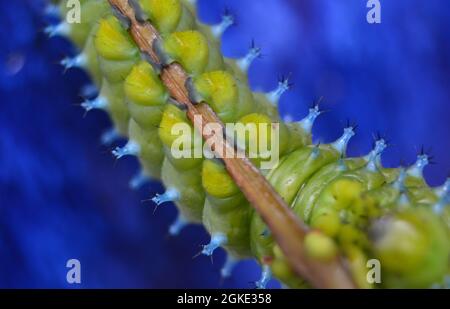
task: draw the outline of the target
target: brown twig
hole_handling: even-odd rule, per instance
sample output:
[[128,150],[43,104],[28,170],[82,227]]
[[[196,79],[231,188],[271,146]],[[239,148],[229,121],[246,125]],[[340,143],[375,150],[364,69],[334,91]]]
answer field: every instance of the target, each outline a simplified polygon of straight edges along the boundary
[[[318,288],[352,288],[356,287],[348,272],[339,258],[326,263],[322,263],[308,258],[304,251],[303,240],[309,228],[290,210],[288,206],[260,173],[247,158],[240,158],[234,155],[233,158],[224,158],[225,165],[230,174],[251,204],[269,227],[275,240],[279,246],[297,274]],[[187,109],[188,118],[193,122],[195,128],[201,132],[206,142],[230,153],[236,153],[234,147],[221,138],[216,138],[217,135],[207,135],[203,129],[208,123],[221,123],[218,117],[207,103],[193,104],[189,98],[188,91],[185,86],[188,76],[182,67],[177,62],[163,67],[160,76],[173,99],[184,105]],[[159,57],[152,48],[154,41],[160,39],[158,32],[149,22],[141,22],[136,19],[136,15],[128,0],[108,0],[111,6],[130,21],[129,31],[132,37],[142,52],[147,54],[155,63],[161,64]]]

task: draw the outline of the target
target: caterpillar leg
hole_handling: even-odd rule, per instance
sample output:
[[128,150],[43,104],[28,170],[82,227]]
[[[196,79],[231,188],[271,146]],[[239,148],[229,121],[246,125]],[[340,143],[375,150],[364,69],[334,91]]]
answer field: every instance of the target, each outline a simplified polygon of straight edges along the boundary
[[98,93],[98,88],[95,84],[91,83],[88,83],[81,88],[80,92],[80,96],[84,98],[90,98],[95,97]]
[[236,22],[233,15],[229,12],[225,12],[220,23],[216,25],[211,27],[212,34],[213,34],[216,39],[220,39],[225,31]]
[[226,260],[225,263],[221,269],[220,273],[223,280],[224,279],[231,277],[232,273],[232,272],[235,267],[239,262],[239,261],[230,254],[227,254]]
[[112,145],[114,142],[118,141],[121,137],[119,133],[116,129],[115,127],[108,129],[101,134],[100,140],[102,145],[107,146]]
[[202,250],[201,253],[206,256],[212,256],[215,250],[220,247],[227,243],[227,238],[224,234],[218,233],[213,235],[212,234],[210,242],[206,245],[204,245]]
[[319,105],[317,104],[315,105],[309,109],[309,112],[307,116],[298,123],[301,128],[306,132],[310,134],[311,134],[312,130],[312,128],[318,116],[319,116],[324,112],[319,109]]
[[179,200],[180,196],[179,191],[173,188],[169,188],[162,194],[156,194],[151,200],[158,206],[164,203],[171,202],[175,202]]
[[252,41],[252,45],[249,51],[243,58],[238,60],[236,63],[239,68],[242,72],[247,73],[248,70],[251,65],[254,61],[256,59],[260,57],[261,55],[261,48],[257,47]]
[[60,23],[55,25],[51,25],[47,26],[44,30],[44,33],[50,38],[57,36],[68,36],[70,32],[70,28],[68,24],[64,22],[62,22]]
[[439,200],[434,206],[433,204],[433,211],[437,214],[442,214],[444,213],[444,209],[450,205],[450,178],[449,178],[442,187],[438,189],[438,195],[440,199]]
[[255,282],[255,285],[257,289],[265,289],[269,281],[271,280],[272,276],[272,272],[270,266],[265,264],[265,265],[262,266],[262,271],[261,276],[259,280]]
[[181,214],[178,214],[178,215],[175,221],[170,225],[169,230],[169,235],[172,236],[178,236],[182,229],[186,227],[189,223]]
[[266,98],[275,106],[277,106],[280,99],[284,93],[290,89],[292,85],[290,83],[288,78],[282,78],[278,83],[278,84],[277,88],[270,92],[266,94]]
[[82,53],[79,54],[73,57],[67,57],[62,60],[61,61],[60,63],[64,68],[66,70],[73,68],[83,68],[87,65],[87,61],[86,56]]
[[86,111],[86,113],[90,111],[95,109],[104,110],[108,107],[108,99],[100,95],[96,98],[91,100],[87,99],[85,100],[81,103],[81,107]]
[[140,152],[140,145],[135,142],[131,140],[124,146],[122,147],[116,147],[112,152],[112,154],[117,158],[115,159],[120,159],[125,156],[137,156]]
[[132,178],[129,183],[129,187],[133,190],[137,190],[141,188],[144,184],[150,181],[152,179],[142,170],[141,170],[134,176]]

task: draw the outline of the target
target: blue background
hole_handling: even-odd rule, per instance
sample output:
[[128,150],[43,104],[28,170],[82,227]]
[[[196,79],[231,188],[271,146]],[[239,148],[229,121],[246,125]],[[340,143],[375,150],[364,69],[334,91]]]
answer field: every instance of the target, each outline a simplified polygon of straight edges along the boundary
[[[63,56],[75,53],[70,44],[61,38],[49,40],[41,32],[45,26],[42,0],[2,1],[0,18],[0,287],[57,288],[90,287],[139,287],[154,288],[183,287],[249,287],[259,276],[258,266],[251,261],[240,264],[232,278],[221,285],[218,272],[224,258],[223,251],[216,254],[213,265],[206,257],[192,258],[209,239],[201,227],[189,227],[176,239],[167,238],[167,227],[176,215],[173,205],[162,207],[153,216],[153,204],[141,202],[164,189],[156,182],[138,192],[129,191],[128,182],[138,168],[134,159],[124,159],[115,164],[108,148],[100,146],[99,136],[110,124],[103,112],[92,112],[83,119],[79,89],[88,82],[84,72],[73,70],[64,74],[58,62]],[[372,134],[378,130],[387,136],[393,144],[382,159],[386,166],[397,166],[400,161],[411,163],[422,145],[431,148],[437,164],[427,167],[425,174],[429,184],[441,184],[450,170],[450,123],[449,119],[450,103],[450,8],[447,0],[382,0],[382,24],[370,26],[366,21],[366,0],[224,0],[216,1],[200,0],[200,19],[208,23],[218,22],[225,5],[237,15],[238,24],[223,36],[223,51],[226,56],[236,57],[244,55],[252,38],[263,48],[264,57],[250,69],[250,81],[253,89],[272,90],[279,75],[291,73],[295,87],[281,99],[280,108],[283,114],[298,119],[302,118],[313,100],[324,96],[323,108],[332,110],[319,119],[314,129],[315,140],[330,141],[339,136],[347,118],[359,124],[359,132],[349,146],[349,155],[360,155],[369,151],[372,143]],[[82,266],[82,284],[78,286],[67,285],[65,263],[70,258],[80,259]]]

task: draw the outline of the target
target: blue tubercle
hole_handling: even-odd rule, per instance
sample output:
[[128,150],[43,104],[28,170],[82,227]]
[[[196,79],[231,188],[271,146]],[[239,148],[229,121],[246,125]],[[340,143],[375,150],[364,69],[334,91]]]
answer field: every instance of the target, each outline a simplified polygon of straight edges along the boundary
[[74,57],[67,57],[62,60],[61,61],[60,63],[64,68],[66,70],[73,68],[82,68],[86,67],[87,63],[87,59],[84,53],[80,53],[80,54]]
[[366,165],[367,170],[372,171],[376,171],[381,165],[381,155],[387,147],[387,143],[384,139],[380,139],[375,142],[375,144],[374,149],[364,158],[367,162],[367,167]]
[[212,34],[213,34],[216,39],[220,39],[225,31],[231,26],[235,23],[235,21],[234,17],[230,12],[226,11],[223,15],[220,23],[211,27]]
[[399,209],[404,209],[410,207],[411,203],[411,202],[406,193],[407,192],[402,192],[398,201]]
[[239,67],[243,72],[247,72],[253,61],[261,56],[261,48],[257,47],[253,41],[252,45],[247,55],[237,61],[237,64]]
[[331,144],[333,148],[335,148],[341,155],[345,155],[347,147],[348,144],[350,140],[355,134],[355,129],[353,126],[349,126],[344,129],[344,132],[342,136],[337,140]]
[[48,3],[44,9],[44,13],[46,16],[57,17],[60,15],[60,10],[58,6],[54,4],[50,3]]
[[403,192],[405,189],[405,180],[407,175],[406,170],[402,167],[401,166],[399,173],[399,174],[396,180],[392,185],[394,189],[398,190],[399,192]]
[[141,171],[134,176],[133,176],[129,183],[129,187],[133,190],[137,190],[141,188],[144,184],[151,180],[149,176],[148,177],[144,171]]
[[239,261],[235,258],[229,254],[228,253],[225,263],[221,269],[221,276],[223,279],[231,277],[232,272],[235,267],[238,263]]
[[448,179],[447,179],[443,186],[437,190],[438,192],[439,200],[433,207],[433,211],[437,214],[442,214],[445,208],[449,206],[450,204],[450,178]]
[[175,221],[170,225],[169,230],[169,235],[172,236],[178,236],[182,229],[188,225],[188,223],[184,217],[180,214],[179,214]]
[[122,147],[116,147],[112,152],[113,155],[118,159],[119,159],[125,156],[136,156],[139,154],[140,150],[140,146],[135,142],[131,140],[124,146]]
[[408,169],[408,173],[409,175],[414,177],[421,178],[423,177],[423,171],[425,167],[429,164],[429,158],[427,154],[421,154],[417,156],[417,159],[413,166],[412,166]]
[[265,289],[268,283],[271,279],[272,277],[272,273],[269,265],[263,265],[262,270],[261,276],[259,280],[255,282],[255,285],[257,289]]
[[65,22],[61,22],[61,23],[54,25],[47,26],[44,30],[44,33],[48,35],[49,38],[51,38],[55,36],[66,36],[69,34],[70,30],[70,26],[69,24]]
[[115,128],[111,128],[103,132],[100,138],[101,144],[105,146],[108,146],[112,144],[120,139],[120,135]]
[[179,197],[179,191],[173,188],[168,188],[165,193],[161,194],[156,194],[151,200],[158,206],[164,203],[169,202],[173,202],[178,201]]
[[298,122],[300,126],[305,132],[310,133],[312,132],[312,128],[317,117],[322,114],[322,112],[319,108],[319,105],[317,104],[315,105],[309,109],[309,113],[305,118]]
[[277,106],[280,99],[283,94],[290,89],[292,85],[290,84],[289,79],[290,78],[281,78],[276,89],[266,94],[267,99],[274,105]]
[[88,112],[94,109],[106,109],[108,105],[108,101],[105,97],[101,96],[99,96],[96,98],[91,100],[87,99],[83,102],[81,103],[81,107],[85,109],[86,112]]
[[216,233],[218,234],[213,234],[211,237],[210,243],[206,245],[204,245],[201,254],[208,256],[212,256],[215,250],[220,247],[227,243],[227,238],[224,234],[220,233]]
[[348,169],[348,168],[344,159],[342,158],[341,157],[338,161],[338,170],[344,172],[342,171],[347,171]]
[[96,85],[92,83],[90,83],[85,85],[81,88],[80,95],[81,97],[86,98],[92,98],[98,95],[98,89]]

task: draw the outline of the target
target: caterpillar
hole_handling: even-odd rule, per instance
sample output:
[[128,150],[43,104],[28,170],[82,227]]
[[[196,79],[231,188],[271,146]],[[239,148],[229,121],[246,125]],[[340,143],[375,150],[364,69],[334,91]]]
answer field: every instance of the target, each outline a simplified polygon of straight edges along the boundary
[[[262,173],[295,214],[312,228],[305,239],[305,252],[314,259],[327,262],[342,253],[356,286],[363,288],[418,288],[444,285],[449,275],[450,237],[450,179],[439,188],[430,188],[423,179],[423,170],[430,162],[429,156],[422,152],[411,166],[384,168],[380,158],[388,144],[384,138],[378,136],[370,153],[362,157],[347,157],[346,149],[357,128],[348,124],[340,138],[330,143],[313,144],[312,129],[315,121],[322,113],[318,104],[313,105],[303,120],[284,122],[278,112],[278,100],[290,87],[288,79],[281,78],[276,89],[268,93],[253,92],[249,87],[247,71],[262,51],[253,44],[245,57],[238,60],[226,58],[221,54],[221,36],[233,22],[233,17],[227,13],[218,25],[208,26],[197,20],[195,0],[142,0],[128,2],[139,21],[150,21],[162,36],[152,47],[164,65],[178,62],[189,75],[188,86],[192,102],[207,102],[223,123],[236,123],[244,126],[279,123],[279,162],[271,169]],[[263,220],[253,209],[219,159],[199,157],[180,158],[172,154],[172,146],[184,136],[173,127],[184,123],[193,136],[198,135],[180,104],[171,98],[160,76],[161,68],[139,49],[128,32],[129,21],[105,0],[85,0],[81,2],[81,23],[52,25],[45,29],[49,36],[62,35],[68,37],[82,51],[74,57],[63,59],[61,63],[66,69],[80,68],[88,71],[98,91],[98,97],[89,96],[81,105],[87,110],[104,109],[111,117],[114,127],[102,140],[111,144],[119,135],[128,139],[126,145],[113,149],[115,157],[137,156],[143,171],[131,183],[135,188],[143,179],[150,178],[163,181],[167,191],[151,198],[156,205],[173,202],[179,211],[178,217],[169,228],[169,234],[176,235],[188,224],[203,224],[211,237],[210,242],[202,247],[201,254],[211,257],[219,247],[225,248],[228,258],[220,273],[224,277],[230,276],[233,268],[241,259],[255,258],[262,268],[261,277],[254,284],[263,289],[273,275],[289,288],[310,287],[309,283],[294,273]],[[264,130],[257,130],[254,136],[237,136],[238,145],[242,145],[254,164],[259,167],[263,157],[259,151],[251,153],[248,144],[270,138]],[[381,284],[367,282],[367,264],[370,259],[380,260],[383,280]],[[204,141],[195,138],[181,144],[181,150],[194,152],[204,147]],[[62,17],[67,11],[67,1],[58,1],[59,13]]]

